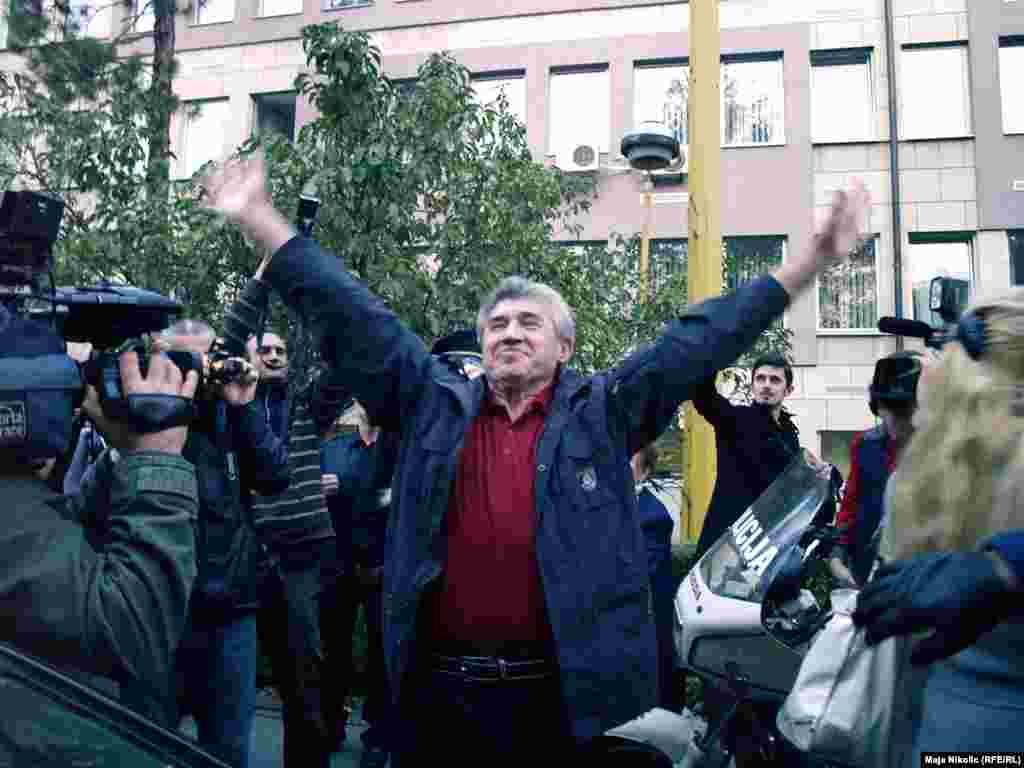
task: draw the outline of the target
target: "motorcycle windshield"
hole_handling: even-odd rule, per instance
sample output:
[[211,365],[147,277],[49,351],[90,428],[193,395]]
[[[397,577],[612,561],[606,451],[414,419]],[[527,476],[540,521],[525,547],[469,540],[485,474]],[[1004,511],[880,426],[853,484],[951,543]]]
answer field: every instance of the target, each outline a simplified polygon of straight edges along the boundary
[[778,555],[797,542],[811,524],[830,492],[830,466],[814,461],[806,451],[802,451],[733,525],[728,529],[702,558],[698,566],[706,586],[717,595],[757,603],[762,602],[764,591],[768,586],[761,577]]

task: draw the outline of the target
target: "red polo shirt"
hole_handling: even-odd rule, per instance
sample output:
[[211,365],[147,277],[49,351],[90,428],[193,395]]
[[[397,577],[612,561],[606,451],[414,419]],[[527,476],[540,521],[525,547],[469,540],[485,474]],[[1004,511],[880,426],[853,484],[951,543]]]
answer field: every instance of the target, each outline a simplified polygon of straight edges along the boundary
[[553,384],[533,398],[522,417],[512,423],[505,408],[489,397],[467,433],[446,518],[447,556],[440,591],[435,606],[434,639],[437,644],[484,649],[499,648],[505,645],[548,645],[551,637],[535,548],[536,517],[534,500],[535,450],[553,394]]

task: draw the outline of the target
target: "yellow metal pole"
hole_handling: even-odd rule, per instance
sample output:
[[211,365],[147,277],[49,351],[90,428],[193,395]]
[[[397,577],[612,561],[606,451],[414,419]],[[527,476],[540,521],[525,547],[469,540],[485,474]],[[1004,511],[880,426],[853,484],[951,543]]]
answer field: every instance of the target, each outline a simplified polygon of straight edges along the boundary
[[646,303],[649,293],[649,251],[652,223],[653,201],[653,184],[648,173],[643,180],[643,193],[644,221],[641,238],[639,267],[640,277],[639,295],[641,304]]
[[[721,201],[720,30],[718,0],[690,0],[689,49],[689,97],[688,120],[689,142],[688,277],[688,300],[693,303],[721,293],[722,277],[720,205]],[[686,416],[688,439],[686,454],[689,504],[685,535],[692,540],[699,535],[714,486],[716,470],[715,438],[712,428],[689,404]]]

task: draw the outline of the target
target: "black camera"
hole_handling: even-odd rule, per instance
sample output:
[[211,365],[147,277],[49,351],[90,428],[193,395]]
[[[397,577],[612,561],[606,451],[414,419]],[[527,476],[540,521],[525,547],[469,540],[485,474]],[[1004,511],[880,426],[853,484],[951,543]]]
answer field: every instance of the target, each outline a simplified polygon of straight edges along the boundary
[[[119,354],[127,349],[137,350],[144,374],[150,357],[142,336],[165,328],[183,310],[180,304],[160,294],[126,285],[105,284],[88,287],[43,287],[44,279],[52,271],[52,248],[59,231],[64,205],[59,199],[32,191],[6,191],[0,201],[0,348],[0,449],[25,458],[44,458],[62,453],[70,437],[73,409],[82,402],[86,383],[96,387],[104,413],[142,432],[152,432],[191,422],[195,407],[190,399],[165,396],[125,396],[121,385]],[[88,362],[80,366],[66,354],[66,341],[90,342],[95,350]],[[170,357],[184,372],[203,369],[199,358],[188,353],[171,353]]]
[[887,317],[879,318],[878,327],[880,331],[890,334],[923,339],[926,346],[935,349],[940,349],[948,342],[958,338],[960,320],[968,299],[969,285],[965,280],[947,277],[935,277],[930,281],[928,296],[928,311],[937,316],[941,325],[937,326],[927,322],[903,318]]
[[207,357],[204,383],[207,387],[220,386],[234,382],[252,383],[259,379],[258,373],[255,367],[246,360],[229,352],[223,339],[217,338],[213,343]]

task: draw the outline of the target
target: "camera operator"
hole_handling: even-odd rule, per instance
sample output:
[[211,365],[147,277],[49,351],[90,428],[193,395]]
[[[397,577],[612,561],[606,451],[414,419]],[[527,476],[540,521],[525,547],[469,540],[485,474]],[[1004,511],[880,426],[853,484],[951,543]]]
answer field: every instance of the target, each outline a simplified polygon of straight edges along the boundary
[[[95,388],[88,387],[82,408],[121,455],[119,461],[99,467],[107,493],[104,497],[60,496],[38,476],[37,467],[53,463],[48,457],[32,458],[52,445],[55,456],[64,450],[72,416],[69,399],[65,416],[48,407],[44,418],[36,418],[35,429],[46,421],[47,430],[34,434],[29,420],[27,435],[5,421],[0,436],[0,488],[9,510],[0,523],[0,638],[55,663],[68,665],[85,672],[130,681],[147,690],[162,692],[170,689],[172,658],[186,622],[188,598],[196,575],[193,522],[197,511],[196,475],[192,465],[181,456],[189,428],[181,426],[144,434],[103,414]],[[65,354],[64,342],[41,324],[16,316],[0,305],[0,356],[15,367],[28,364],[33,373],[59,363]],[[136,352],[125,352],[118,361],[124,395],[194,397],[198,377],[193,371],[184,377],[178,367],[164,356],[151,356],[144,374]],[[9,416],[19,404],[3,402],[2,408]]]
[[[176,657],[179,701],[167,700],[155,711],[151,702],[134,700],[130,691],[125,701],[174,723],[188,711],[196,718],[200,744],[236,768],[247,766],[256,688],[257,641],[255,616],[259,603],[256,568],[261,554],[249,513],[251,491],[270,496],[282,492],[289,484],[288,453],[285,444],[270,430],[263,410],[255,400],[256,378],[243,376],[218,383],[208,378],[198,402],[198,414],[183,450],[183,456],[195,465],[199,491],[197,560],[198,576],[189,607],[189,623]],[[207,356],[215,339],[211,327],[199,321],[183,319],[161,333],[156,346],[166,350],[182,350]]]

